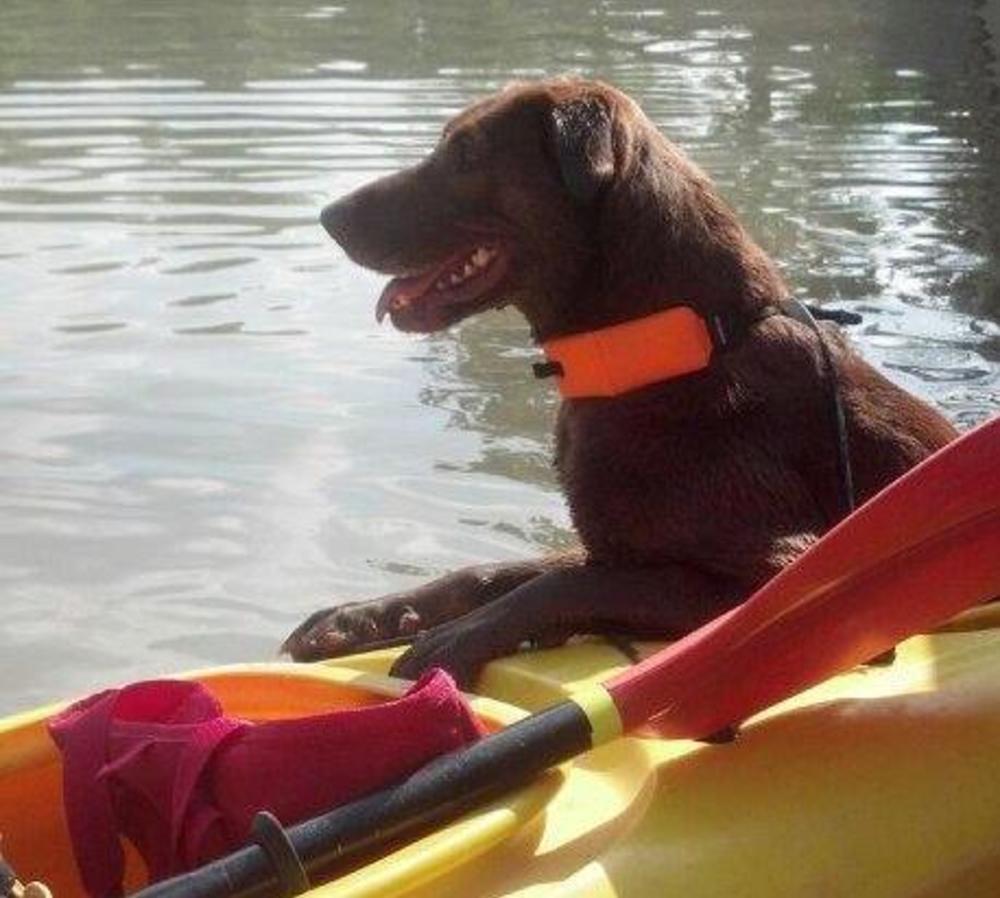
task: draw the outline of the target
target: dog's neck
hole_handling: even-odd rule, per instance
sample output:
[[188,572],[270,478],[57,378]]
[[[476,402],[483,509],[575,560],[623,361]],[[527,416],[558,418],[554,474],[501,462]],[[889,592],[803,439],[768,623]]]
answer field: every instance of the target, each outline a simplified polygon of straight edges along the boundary
[[650,239],[622,240],[611,232],[596,246],[605,248],[594,255],[595,269],[582,279],[574,298],[558,304],[544,304],[532,320],[535,336],[547,355],[547,364],[536,367],[536,375],[554,374],[564,399],[612,397],[708,369],[721,353],[738,344],[755,323],[773,313],[789,293],[774,264],[746,233],[731,212],[713,192],[696,197],[701,221],[691,215],[685,228],[672,228],[666,220]]
[[616,252],[617,258],[595,257],[592,266],[580,279],[577,289],[560,300],[523,309],[529,321],[536,342],[542,344],[557,338],[594,331],[645,318],[681,305],[693,308],[706,320],[718,316],[735,322],[756,320],[763,309],[788,297],[790,292],[773,263],[748,237],[741,246],[714,253],[688,253],[670,244],[658,246],[655,242]]
[[537,342],[600,329],[652,315],[678,305],[689,305],[706,319],[717,316],[732,320],[755,320],[765,308],[791,295],[774,262],[750,237],[706,176],[661,137],[649,153],[633,160],[629,169],[601,200],[592,217],[592,254],[572,286],[556,288],[546,300],[523,308]]

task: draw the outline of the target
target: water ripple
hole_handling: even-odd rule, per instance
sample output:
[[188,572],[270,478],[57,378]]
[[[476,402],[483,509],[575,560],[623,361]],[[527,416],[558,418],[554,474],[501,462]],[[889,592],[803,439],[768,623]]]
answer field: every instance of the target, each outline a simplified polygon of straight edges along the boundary
[[798,5],[780,1],[653,4],[551,0],[533,4],[431,4],[247,0],[235,17],[229,4],[133,4],[103,0],[70,6],[8,0],[0,5],[0,282],[5,288],[0,310],[0,566],[2,711],[123,678],[270,654],[285,629],[319,602],[394,589],[462,563],[542,551],[566,543],[568,526],[549,463],[554,398],[527,375],[532,354],[523,322],[506,312],[421,341],[373,326],[379,278],[349,266],[326,241],[315,219],[326,199],[421,157],[454,110],[511,79],[572,70],[608,78],[634,94],[657,124],[709,171],[804,296],[865,312],[853,340],[891,377],[933,401],[964,426],[1000,411],[998,306],[1000,302],[1000,140],[980,22],[965,4],[911,4],[894,0]]

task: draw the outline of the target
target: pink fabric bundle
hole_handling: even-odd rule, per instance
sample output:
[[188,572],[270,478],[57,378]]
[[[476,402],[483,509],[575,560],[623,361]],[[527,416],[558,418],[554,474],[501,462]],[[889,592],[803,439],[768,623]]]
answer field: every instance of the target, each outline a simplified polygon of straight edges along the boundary
[[168,680],[144,682],[96,694],[71,706],[51,720],[49,730],[63,755],[65,811],[82,882],[91,898],[116,898],[121,895],[124,861],[120,835],[129,839],[144,857],[151,881],[189,870],[245,844],[253,816],[260,810],[271,810],[286,827],[403,778],[436,756],[474,741],[485,732],[446,673],[435,669],[424,675],[401,699],[370,707],[336,711],[298,719],[256,723],[225,716],[217,699],[200,683]]

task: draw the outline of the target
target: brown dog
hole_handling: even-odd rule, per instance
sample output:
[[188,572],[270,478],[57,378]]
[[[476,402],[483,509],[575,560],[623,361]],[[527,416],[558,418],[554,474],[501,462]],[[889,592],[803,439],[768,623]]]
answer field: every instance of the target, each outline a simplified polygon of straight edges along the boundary
[[467,568],[408,592],[322,610],[303,623],[284,644],[295,659],[308,660],[352,652],[393,637],[415,635],[414,644],[393,668],[396,675],[413,677],[429,666],[441,664],[467,685],[484,663],[529,641],[549,646],[578,633],[617,633],[664,638],[682,635],[743,600],[819,537],[841,515],[837,454],[821,340],[826,343],[844,411],[856,499],[861,502],[956,435],[952,426],[930,407],[893,385],[855,354],[832,325],[820,334],[795,318],[767,313],[788,308],[790,293],[771,259],[753,242],[705,175],[660,135],[631,99],[604,83],[562,79],[515,85],[470,107],[450,122],[435,150],[418,165],[365,186],[323,210],[322,223],[356,263],[394,276],[378,301],[378,312],[403,331],[432,332],[482,310],[513,303],[529,320],[536,341],[545,345],[564,394],[558,418],[556,464],[581,544],[579,553],[537,561]]

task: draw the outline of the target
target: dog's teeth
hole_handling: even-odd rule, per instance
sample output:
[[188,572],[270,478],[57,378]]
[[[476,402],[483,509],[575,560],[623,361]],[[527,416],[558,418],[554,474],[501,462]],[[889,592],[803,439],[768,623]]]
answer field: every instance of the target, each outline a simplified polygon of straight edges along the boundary
[[471,277],[478,274],[493,261],[497,254],[496,250],[486,246],[479,246],[464,262],[461,268],[444,274],[434,282],[434,288],[441,291],[446,290],[450,287],[455,287]]

